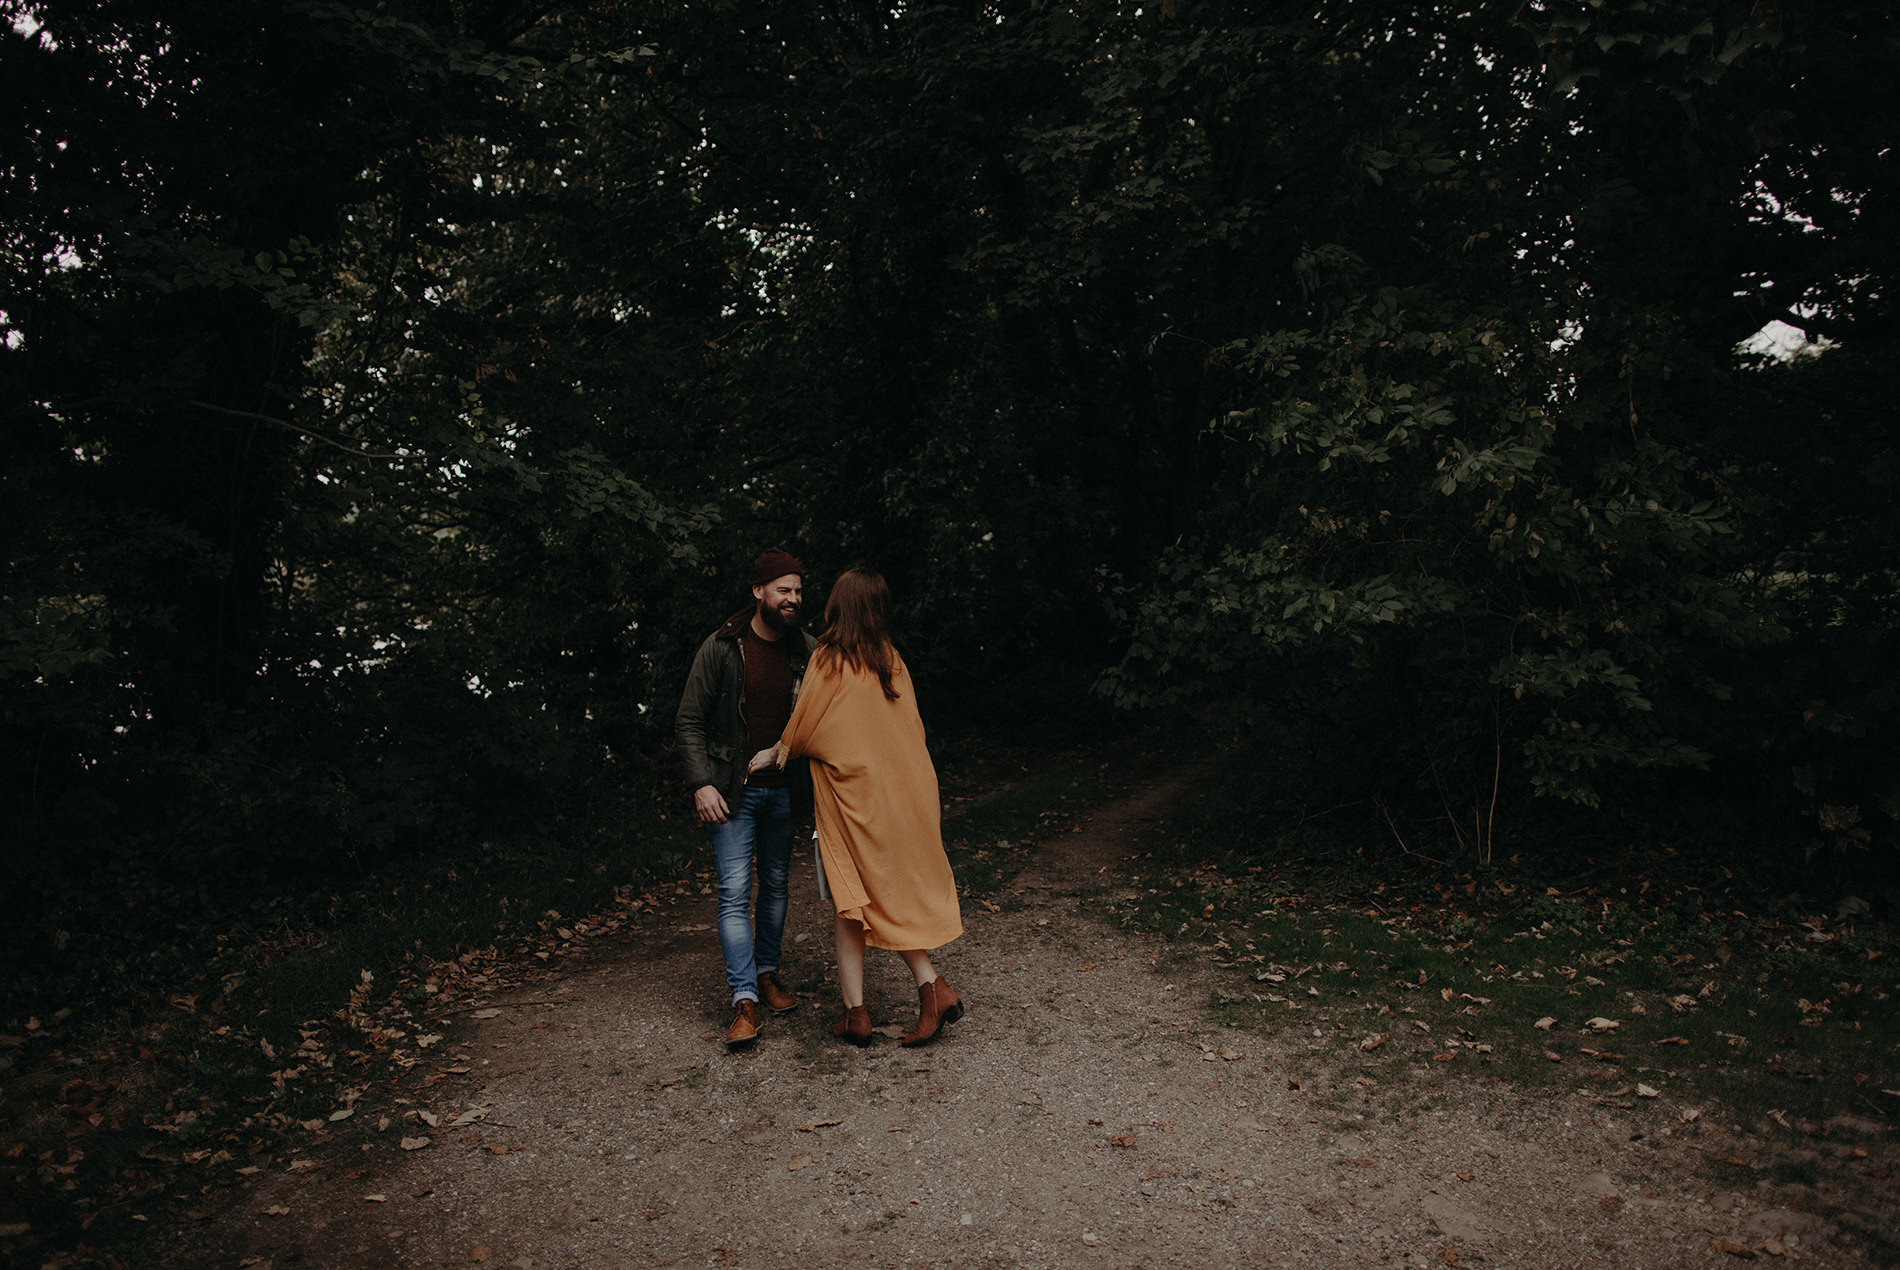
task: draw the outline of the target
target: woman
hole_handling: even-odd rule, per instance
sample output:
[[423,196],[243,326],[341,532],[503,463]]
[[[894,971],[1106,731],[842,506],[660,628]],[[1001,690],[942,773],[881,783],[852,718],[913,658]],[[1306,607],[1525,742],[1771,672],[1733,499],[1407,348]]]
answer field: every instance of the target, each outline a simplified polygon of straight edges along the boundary
[[777,747],[761,751],[749,764],[751,770],[785,763],[790,757],[809,756],[823,874],[836,910],[836,948],[844,1016],[833,1027],[834,1034],[855,1045],[869,1044],[872,1024],[864,1002],[863,971],[866,945],[894,949],[906,960],[918,987],[921,1018],[901,1044],[921,1046],[964,1012],[959,996],[937,972],[927,953],[962,934],[955,882],[941,842],[939,790],[907,668],[889,639],[890,592],[883,578],[871,569],[853,568],[836,580],[826,605],[826,630],[810,660],[792,717]]

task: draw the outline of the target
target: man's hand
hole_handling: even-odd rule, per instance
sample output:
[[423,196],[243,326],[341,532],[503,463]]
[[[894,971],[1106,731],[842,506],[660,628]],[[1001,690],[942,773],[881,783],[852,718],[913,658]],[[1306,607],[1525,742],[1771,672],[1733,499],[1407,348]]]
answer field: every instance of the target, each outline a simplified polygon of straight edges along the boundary
[[694,794],[695,809],[698,819],[705,824],[718,825],[726,823],[729,817],[729,810],[727,802],[715,787],[709,784],[699,787]]
[[760,771],[768,767],[779,768],[784,765],[780,757],[780,746],[775,746],[762,750],[752,757],[748,764],[748,774]]

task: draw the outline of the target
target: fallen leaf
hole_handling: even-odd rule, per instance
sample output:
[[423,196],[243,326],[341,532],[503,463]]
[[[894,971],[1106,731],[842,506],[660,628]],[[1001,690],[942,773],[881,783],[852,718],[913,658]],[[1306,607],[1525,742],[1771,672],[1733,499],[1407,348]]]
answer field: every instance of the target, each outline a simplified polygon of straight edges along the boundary
[[1700,1119],[1702,1113],[1698,1110],[1694,1109],[1687,1109],[1679,1113],[1678,1119],[1683,1123],[1693,1123]]
[[493,1254],[491,1247],[484,1245],[477,1245],[470,1249],[469,1260],[477,1262],[484,1262],[490,1260]]
[[1132,1134],[1112,1135],[1107,1141],[1113,1146],[1121,1148],[1133,1148],[1137,1143],[1137,1136]]
[[1455,1060],[1455,1054],[1446,1052],[1433,1055],[1433,1061],[1438,1062],[1449,1062]]
[[425,1136],[418,1137],[403,1137],[398,1144],[403,1151],[413,1151],[427,1148],[433,1140]]
[[1658,1045],[1688,1045],[1689,1042],[1687,1038],[1680,1036],[1673,1036],[1654,1041],[1653,1044]]
[[354,1115],[354,1107],[345,1107],[330,1114],[328,1118],[330,1122],[337,1122],[349,1118]]
[[1556,1021],[1553,1017],[1546,1016],[1536,1021],[1533,1026],[1538,1029],[1543,1030],[1550,1030],[1554,1025]]
[[1371,1052],[1386,1044],[1389,1039],[1389,1033],[1379,1033],[1367,1037],[1362,1040],[1360,1046],[1362,1051]]
[[1747,1246],[1724,1238],[1719,1238],[1714,1241],[1713,1245],[1716,1251],[1746,1260],[1751,1260],[1755,1258],[1755,1252]]
[[1241,1054],[1230,1047],[1224,1046],[1220,1052],[1220,1058],[1228,1062],[1239,1060],[1242,1056]]
[[1543,1057],[1550,1062],[1561,1062],[1565,1060],[1562,1055],[1554,1051],[1546,1049],[1542,1053]]
[[786,1166],[788,1171],[799,1171],[813,1164],[813,1156],[809,1154],[801,1154],[791,1159]]
[[279,1216],[288,1215],[291,1211],[287,1206],[270,1206],[261,1210],[268,1215]]
[[1639,1098],[1652,1098],[1659,1097],[1660,1091],[1646,1084],[1640,1083],[1636,1086],[1636,1092]]
[[1594,1017],[1586,1021],[1585,1026],[1593,1031],[1601,1032],[1615,1030],[1620,1026],[1620,1021],[1601,1017]]
[[365,1202],[380,1203],[387,1203],[387,1196],[383,1194],[378,1193],[366,1195],[362,1197]]

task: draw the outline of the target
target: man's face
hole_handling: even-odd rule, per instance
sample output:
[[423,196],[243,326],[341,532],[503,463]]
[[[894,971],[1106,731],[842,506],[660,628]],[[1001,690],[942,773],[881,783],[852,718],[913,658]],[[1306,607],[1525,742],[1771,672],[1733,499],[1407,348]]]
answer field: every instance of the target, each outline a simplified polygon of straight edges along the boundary
[[764,585],[752,587],[761,619],[771,628],[781,633],[789,633],[797,628],[801,594],[801,576],[796,574],[787,574]]

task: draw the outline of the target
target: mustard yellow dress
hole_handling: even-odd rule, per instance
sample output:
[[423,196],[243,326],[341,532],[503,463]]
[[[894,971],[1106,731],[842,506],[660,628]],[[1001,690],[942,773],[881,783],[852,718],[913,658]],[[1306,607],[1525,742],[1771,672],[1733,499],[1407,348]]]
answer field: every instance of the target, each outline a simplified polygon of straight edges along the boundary
[[851,669],[827,647],[813,655],[782,743],[791,755],[809,757],[820,855],[836,912],[861,923],[869,946],[897,950],[932,950],[954,940],[963,932],[954,878],[942,844],[939,788],[907,667],[894,652],[892,682],[899,698],[886,699],[875,673]]

